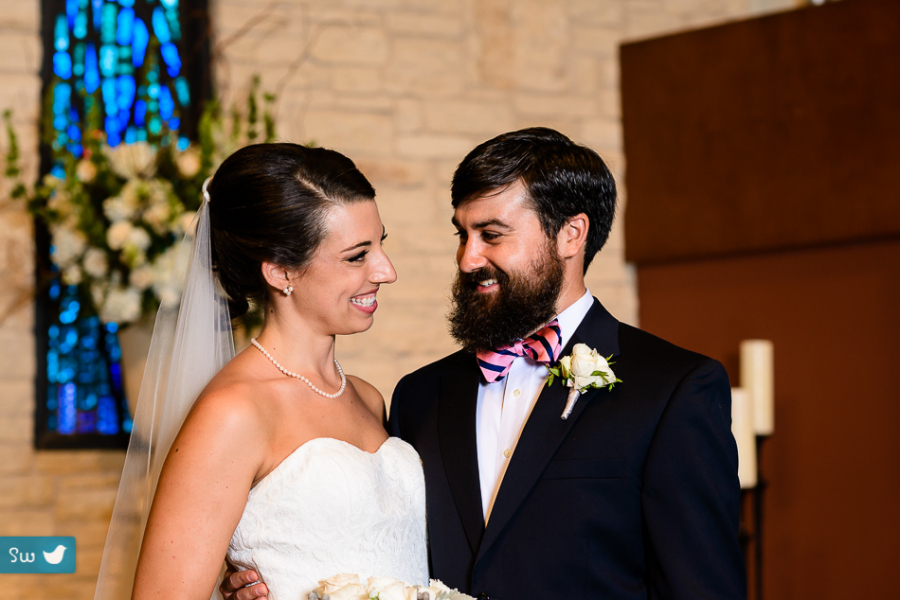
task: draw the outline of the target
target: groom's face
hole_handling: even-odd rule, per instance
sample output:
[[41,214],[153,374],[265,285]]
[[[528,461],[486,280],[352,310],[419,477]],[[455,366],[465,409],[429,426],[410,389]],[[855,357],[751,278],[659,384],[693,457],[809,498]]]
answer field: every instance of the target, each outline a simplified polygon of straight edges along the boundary
[[474,351],[494,348],[527,336],[553,318],[563,281],[564,272],[556,241],[547,237],[521,183],[517,183],[479,198],[466,201],[457,207],[453,219],[459,238],[457,257],[459,270],[453,291],[453,306],[450,316],[451,334],[467,349]]

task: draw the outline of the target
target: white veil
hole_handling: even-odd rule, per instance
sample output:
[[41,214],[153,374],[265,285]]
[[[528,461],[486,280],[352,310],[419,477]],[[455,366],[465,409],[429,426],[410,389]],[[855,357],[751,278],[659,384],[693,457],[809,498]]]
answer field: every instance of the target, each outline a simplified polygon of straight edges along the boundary
[[150,507],[164,460],[187,414],[200,393],[217,372],[235,355],[227,298],[212,270],[208,180],[203,185],[203,202],[182,243],[174,270],[164,293],[154,326],[148,357],[136,407],[133,427],[100,568],[94,600],[127,600],[131,596],[138,555]]

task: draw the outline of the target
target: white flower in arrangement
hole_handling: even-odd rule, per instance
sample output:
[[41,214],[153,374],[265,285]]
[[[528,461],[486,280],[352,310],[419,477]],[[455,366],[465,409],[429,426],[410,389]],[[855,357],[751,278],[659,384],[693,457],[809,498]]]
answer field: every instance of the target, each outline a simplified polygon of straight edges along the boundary
[[91,247],[85,253],[82,259],[82,266],[85,272],[93,278],[98,279],[105,278],[108,274],[108,262],[106,253],[102,250]]
[[114,250],[121,250],[128,241],[134,228],[130,222],[126,221],[114,222],[107,232],[107,242],[110,248]]
[[111,197],[103,201],[103,211],[107,218],[113,223],[132,220],[136,215],[138,210],[137,197],[133,192],[132,182],[127,182],[118,196]]
[[84,253],[88,241],[86,235],[82,232],[71,227],[62,224],[52,229],[52,244],[51,257],[53,261],[60,269],[64,269],[72,264]]
[[172,233],[179,237],[183,235],[191,229],[191,224],[196,215],[196,211],[184,211],[176,218],[172,228]]
[[61,276],[63,283],[67,285],[79,285],[83,280],[81,268],[77,265],[72,265],[67,267],[62,271]]
[[139,176],[149,177],[153,175],[155,171],[156,151],[146,142],[139,141],[131,144],[120,144],[114,148],[104,146],[104,151],[109,159],[112,170],[121,177],[127,180],[133,179]]
[[174,281],[180,281],[184,278],[172,273],[174,272],[178,256],[178,245],[173,245],[162,254],[157,257],[152,264],[153,278],[152,288],[155,295],[164,304],[170,306],[180,301],[182,289],[172,286],[168,286],[170,279]]
[[176,158],[176,164],[179,171],[185,178],[193,178],[200,171],[201,165],[201,159],[199,151],[196,147],[190,146],[184,151],[179,153]]
[[102,306],[105,300],[109,286],[107,281],[96,281],[91,283],[90,290],[91,298],[94,306],[97,307]]
[[142,218],[156,233],[163,235],[169,231],[173,213],[173,204],[167,195],[160,198],[156,196],[150,200],[148,208],[143,213]]
[[109,291],[99,311],[101,320],[108,323],[113,322],[120,324],[124,324],[132,322],[138,319],[141,313],[141,293],[137,290],[133,288],[121,287],[115,287]]
[[82,159],[76,164],[76,176],[82,183],[89,183],[93,182],[97,174],[97,168],[90,160]]
[[155,272],[153,266],[148,264],[145,264],[133,270],[132,269],[129,275],[129,284],[142,292],[153,285],[155,280]]
[[74,207],[70,196],[67,191],[60,189],[52,194],[47,201],[47,208],[57,214],[59,218],[64,220],[70,217],[74,212]]

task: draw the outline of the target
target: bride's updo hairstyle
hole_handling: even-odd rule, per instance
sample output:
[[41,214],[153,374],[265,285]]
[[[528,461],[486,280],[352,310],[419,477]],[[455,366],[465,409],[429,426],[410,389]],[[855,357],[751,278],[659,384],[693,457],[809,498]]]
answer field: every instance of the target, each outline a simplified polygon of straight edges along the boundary
[[325,218],[332,205],[374,200],[375,190],[350,159],[335,151],[287,143],[268,143],[248,146],[237,151],[225,160],[215,174],[209,186],[212,257],[218,277],[230,299],[231,318],[237,318],[247,313],[250,300],[264,305],[268,296],[268,285],[262,275],[261,264],[266,261],[291,269],[302,269],[308,265],[326,234]]

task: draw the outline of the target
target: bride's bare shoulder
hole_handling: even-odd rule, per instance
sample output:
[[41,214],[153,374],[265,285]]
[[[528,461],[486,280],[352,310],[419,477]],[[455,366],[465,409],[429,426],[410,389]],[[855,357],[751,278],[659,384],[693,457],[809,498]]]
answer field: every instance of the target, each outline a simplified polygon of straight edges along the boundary
[[356,376],[348,375],[348,380],[352,385],[361,399],[375,416],[381,420],[384,420],[385,412],[385,403],[382,394],[372,385],[366,381]]
[[228,428],[235,427],[245,431],[258,428],[262,429],[267,425],[265,412],[261,407],[260,398],[265,396],[266,381],[258,377],[251,366],[239,354],[217,373],[200,394],[192,410],[191,418],[215,421],[218,425]]

